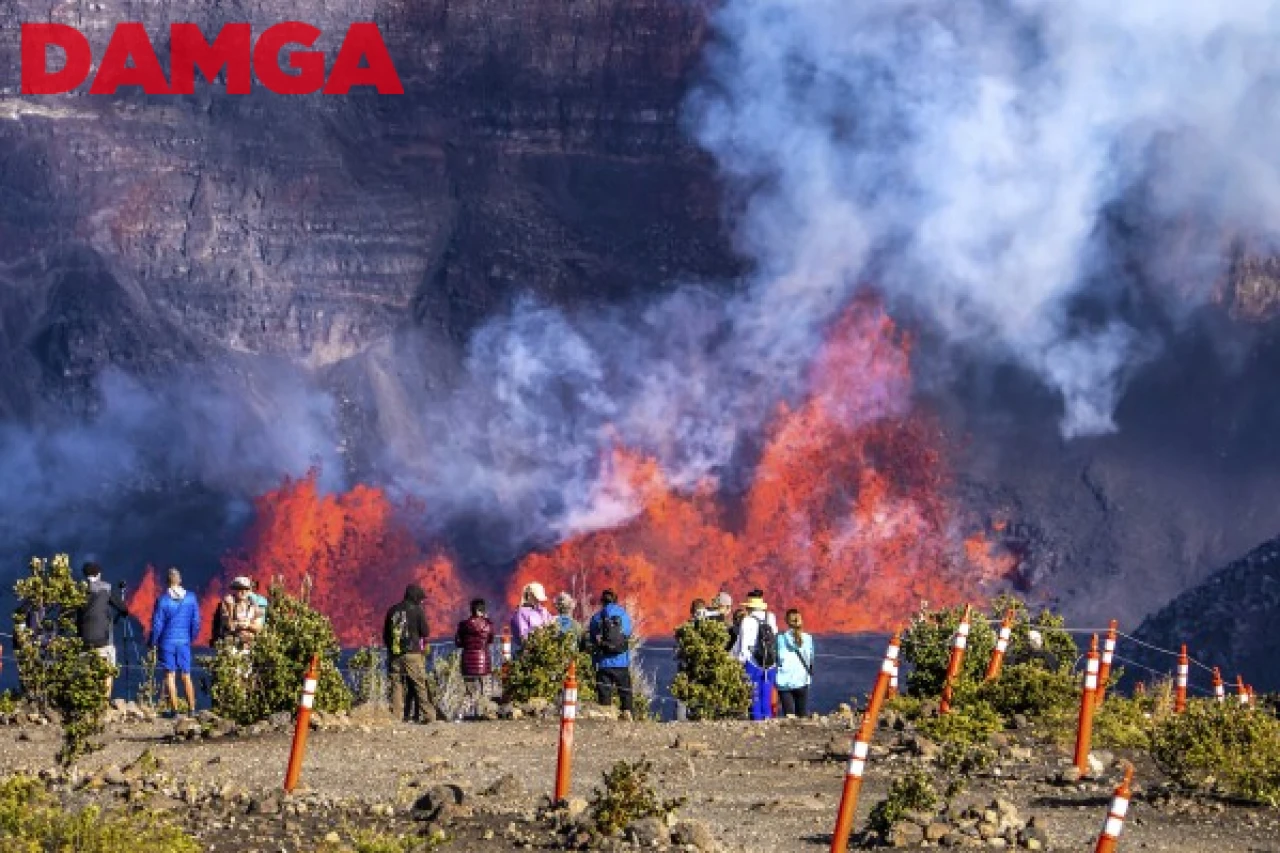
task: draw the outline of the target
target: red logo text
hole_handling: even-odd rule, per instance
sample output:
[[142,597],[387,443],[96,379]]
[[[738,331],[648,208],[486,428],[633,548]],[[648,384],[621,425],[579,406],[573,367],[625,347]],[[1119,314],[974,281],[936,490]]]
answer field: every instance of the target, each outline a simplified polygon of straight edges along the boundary
[[[141,23],[120,23],[116,28],[100,60],[89,94],[115,94],[120,87],[140,87],[147,94],[193,95],[197,69],[210,84],[225,70],[226,93],[236,95],[250,94],[253,77],[270,91],[280,94],[348,94],[353,87],[374,87],[379,94],[404,94],[403,87],[376,23],[354,23],[348,30],[331,69],[327,70],[324,52],[310,50],[323,31],[302,22],[281,22],[262,32],[254,43],[250,23],[227,23],[210,43],[196,24],[178,23],[170,25],[170,80],[166,75],[149,37]],[[88,80],[94,60],[88,39],[75,28],[63,24],[33,23],[21,27],[21,92],[26,95],[47,95],[71,92]],[[57,71],[50,71],[47,62],[50,46],[61,49],[66,61]]]

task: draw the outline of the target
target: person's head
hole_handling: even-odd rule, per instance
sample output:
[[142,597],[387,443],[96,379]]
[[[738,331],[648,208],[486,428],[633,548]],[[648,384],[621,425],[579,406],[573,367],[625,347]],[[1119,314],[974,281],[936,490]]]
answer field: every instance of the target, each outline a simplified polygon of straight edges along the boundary
[[690,609],[690,617],[694,620],[704,618],[706,614],[706,602],[700,598],[696,598],[691,602]]
[[794,636],[798,641],[802,637],[803,623],[802,617],[799,610],[793,608],[786,611],[786,624],[792,631]]
[[747,596],[742,605],[749,611],[756,612],[767,611],[767,607],[762,590],[754,589]]
[[487,604],[485,600],[481,598],[471,600],[470,605],[470,612],[472,616],[484,616],[487,612]]
[[713,600],[713,606],[722,612],[727,613],[732,612],[733,601],[731,597],[727,592],[722,590],[717,594]]
[[182,577],[180,571],[177,567],[172,567],[168,569],[167,576],[167,582],[169,587],[172,588],[180,587],[182,583]]
[[617,604],[618,600],[618,597],[615,591],[611,589],[606,589],[601,593],[600,602],[602,606]]
[[418,584],[409,584],[406,589],[404,600],[414,604],[420,604],[426,599],[426,593]]
[[536,581],[525,585],[523,592],[523,603],[530,606],[535,607],[545,604],[548,599],[544,586]]
[[558,614],[567,616],[572,614],[576,602],[568,592],[561,592],[555,598],[554,603]]
[[89,580],[94,580],[100,578],[102,573],[101,566],[95,562],[87,562],[82,566],[82,571],[85,578]]
[[233,596],[238,600],[243,601],[248,597],[252,589],[252,583],[247,577],[239,576],[233,580],[231,586]]

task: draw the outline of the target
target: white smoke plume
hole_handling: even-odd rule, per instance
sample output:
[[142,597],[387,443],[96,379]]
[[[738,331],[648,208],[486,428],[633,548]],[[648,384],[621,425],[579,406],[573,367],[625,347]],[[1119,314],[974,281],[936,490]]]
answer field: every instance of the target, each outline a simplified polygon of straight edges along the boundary
[[777,307],[794,306],[804,323],[807,309],[838,295],[844,283],[869,274],[894,300],[923,310],[952,341],[1020,363],[1062,393],[1062,431],[1067,437],[1108,431],[1128,372],[1154,344],[1120,309],[1135,285],[1104,246],[1108,212],[1127,201],[1125,226],[1140,233],[1142,280],[1164,310],[1177,316],[1206,299],[1220,273],[1225,239],[1238,234],[1266,240],[1280,227],[1280,160],[1273,143],[1280,125],[1280,5],[1270,0],[1200,3],[1015,0],[726,0],[715,15],[716,40],[708,52],[708,77],[691,98],[691,127],[746,203],[738,242],[775,281],[761,305],[768,317]]

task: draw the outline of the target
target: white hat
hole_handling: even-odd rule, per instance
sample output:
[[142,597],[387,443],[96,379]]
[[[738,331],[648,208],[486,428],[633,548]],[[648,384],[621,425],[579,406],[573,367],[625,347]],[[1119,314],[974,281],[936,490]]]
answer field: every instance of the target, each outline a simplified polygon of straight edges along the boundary
[[542,584],[536,582],[532,582],[525,587],[525,593],[534,597],[534,599],[541,603],[547,602],[547,595]]
[[252,583],[248,577],[243,576],[239,576],[234,578],[231,584],[231,589],[252,589]]

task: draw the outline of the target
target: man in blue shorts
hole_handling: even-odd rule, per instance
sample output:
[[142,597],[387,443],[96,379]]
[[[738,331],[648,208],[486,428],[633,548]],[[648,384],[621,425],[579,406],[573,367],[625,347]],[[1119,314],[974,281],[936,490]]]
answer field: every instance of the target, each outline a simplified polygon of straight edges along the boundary
[[200,633],[200,614],[196,596],[181,586],[181,575],[176,567],[168,570],[168,588],[156,603],[152,621],[151,646],[157,650],[160,666],[165,674],[165,686],[171,710],[177,715],[179,709],[176,676],[181,674],[189,714],[195,712],[195,698],[191,675],[191,646]]

